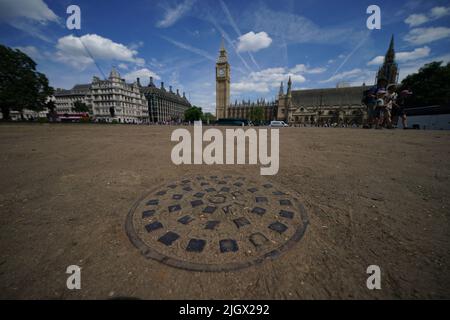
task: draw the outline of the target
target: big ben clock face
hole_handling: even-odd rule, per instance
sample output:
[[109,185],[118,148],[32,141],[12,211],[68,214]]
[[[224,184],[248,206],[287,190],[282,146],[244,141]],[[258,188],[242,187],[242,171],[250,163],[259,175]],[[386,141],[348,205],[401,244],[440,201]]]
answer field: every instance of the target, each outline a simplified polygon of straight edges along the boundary
[[219,71],[219,76],[223,77],[224,75],[225,77],[225,69],[224,68],[220,68]]

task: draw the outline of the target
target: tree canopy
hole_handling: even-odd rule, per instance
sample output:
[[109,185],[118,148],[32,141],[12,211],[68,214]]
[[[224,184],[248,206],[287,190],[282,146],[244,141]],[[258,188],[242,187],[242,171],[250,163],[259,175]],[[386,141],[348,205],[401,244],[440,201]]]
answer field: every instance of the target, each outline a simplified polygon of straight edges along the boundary
[[249,114],[249,116],[250,120],[254,123],[260,123],[264,118],[264,109],[261,107],[255,107],[257,108],[252,108]]
[[401,82],[401,90],[408,89],[412,91],[412,96],[407,99],[407,107],[415,107],[437,105],[450,105],[450,62],[446,65],[442,65],[442,62],[433,62],[423,66],[418,73],[409,75]]
[[207,122],[211,123],[215,122],[216,118],[212,113],[208,112],[207,112],[203,114],[202,119],[205,122]]
[[53,88],[49,86],[48,78],[43,74],[36,71],[36,64],[29,56],[17,49],[15,50],[0,44],[0,106],[3,117],[7,121],[10,117],[9,115],[11,110],[22,112],[24,108],[36,111],[41,111],[45,108],[48,101],[48,97],[54,93]]
[[74,107],[71,109],[75,112],[82,113],[88,113],[89,111],[89,106],[84,103],[80,101],[75,101],[74,103]]
[[197,121],[202,119],[203,112],[201,107],[193,106],[192,107],[186,110],[185,113],[185,121]]

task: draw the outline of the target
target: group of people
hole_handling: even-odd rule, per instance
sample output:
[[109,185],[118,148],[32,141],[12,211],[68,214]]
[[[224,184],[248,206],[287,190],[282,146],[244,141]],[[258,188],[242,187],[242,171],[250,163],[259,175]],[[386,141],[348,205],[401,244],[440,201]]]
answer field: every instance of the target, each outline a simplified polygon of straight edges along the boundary
[[377,129],[386,128],[391,129],[396,127],[399,119],[401,119],[404,130],[407,128],[407,116],[404,108],[406,99],[412,93],[408,90],[404,90],[398,93],[397,85],[393,84],[389,84],[386,80],[381,78],[377,80],[377,85],[372,87],[364,93],[364,102],[368,110],[368,127]]

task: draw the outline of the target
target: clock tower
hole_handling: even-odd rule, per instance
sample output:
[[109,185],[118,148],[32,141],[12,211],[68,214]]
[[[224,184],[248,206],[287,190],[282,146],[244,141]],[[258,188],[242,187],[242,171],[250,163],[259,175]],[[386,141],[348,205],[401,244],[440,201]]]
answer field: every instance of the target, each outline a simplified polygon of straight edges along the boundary
[[223,38],[222,40],[220,54],[216,64],[216,115],[217,119],[222,119],[228,117],[227,111],[230,101],[230,66],[227,59],[227,52],[224,46]]

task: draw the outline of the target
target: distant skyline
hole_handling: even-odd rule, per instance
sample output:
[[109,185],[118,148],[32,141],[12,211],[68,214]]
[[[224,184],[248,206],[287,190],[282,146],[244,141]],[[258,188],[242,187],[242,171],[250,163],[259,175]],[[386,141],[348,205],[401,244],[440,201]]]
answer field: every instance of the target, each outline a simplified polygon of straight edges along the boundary
[[[147,85],[149,76],[153,76],[157,85],[162,81],[181,92],[185,91],[192,104],[200,106],[207,112],[215,112],[215,64],[223,36],[231,65],[231,101],[264,98],[272,101],[277,95],[280,83],[292,76],[293,89],[334,87],[343,80],[351,85],[373,84],[376,72],[382,63],[392,34],[394,34],[401,81],[406,75],[415,72],[426,63],[433,61],[450,62],[450,1],[365,1],[269,0],[265,1],[203,0],[168,0],[164,1],[136,0],[125,1],[113,0],[80,1],[54,0],[0,0],[0,43],[24,51],[38,63],[38,70],[47,75],[53,87],[68,89],[78,83],[90,83],[93,76],[103,77],[100,69],[107,77],[113,65],[129,83],[140,77],[142,85]],[[81,7],[81,30],[71,31],[66,28],[66,9],[71,3]],[[375,3],[381,8],[382,30],[366,29],[367,7]]]

